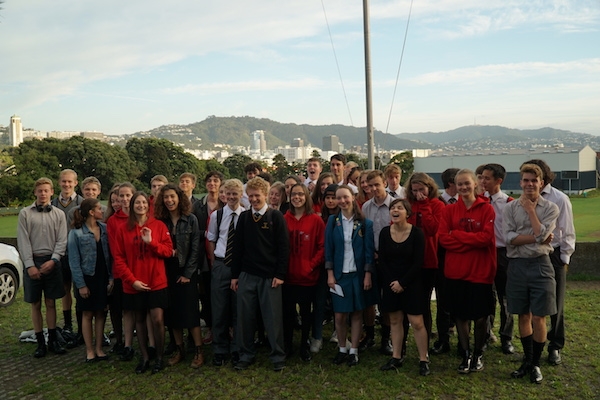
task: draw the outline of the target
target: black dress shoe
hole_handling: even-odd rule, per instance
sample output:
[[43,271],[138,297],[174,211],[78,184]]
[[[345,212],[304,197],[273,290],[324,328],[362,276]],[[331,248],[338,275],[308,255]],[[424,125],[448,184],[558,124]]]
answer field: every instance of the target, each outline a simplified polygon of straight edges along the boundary
[[235,365],[240,361],[240,357],[239,352],[235,351],[231,353],[231,361],[233,365]]
[[149,368],[149,360],[145,360],[141,359],[135,369],[135,373],[137,374],[141,374],[146,372]]
[[157,355],[156,348],[153,346],[149,346],[147,350],[148,352],[149,361],[150,360],[152,360],[156,358],[156,353]]
[[310,350],[310,348],[308,344],[304,344],[306,345],[302,345],[300,349],[300,358],[304,361],[306,362],[311,361],[312,357]]
[[532,366],[530,373],[530,379],[531,383],[541,384],[543,377],[539,366]]
[[556,349],[550,349],[548,353],[548,363],[552,365],[558,365],[562,363],[562,359],[560,354],[560,350]]
[[56,354],[65,354],[66,352],[66,350],[62,347],[58,341],[56,341],[48,343],[48,347],[50,351]]
[[349,354],[347,360],[347,365],[351,367],[354,366],[358,365],[359,361],[358,355],[356,354]]
[[419,364],[419,374],[422,376],[428,376],[430,373],[429,362],[427,361],[420,361]]
[[434,355],[438,355],[446,353],[450,351],[450,344],[447,342],[442,342],[436,341],[431,349],[430,349],[429,353]]
[[532,368],[531,364],[529,362],[525,361],[526,362],[523,362],[519,368],[511,373],[511,377],[514,378],[522,378],[530,372]]
[[34,353],[34,357],[37,358],[41,358],[46,356],[47,352],[47,348],[45,344],[43,345],[38,345],[38,346]]
[[123,361],[130,361],[133,359],[135,352],[133,348],[134,347],[128,346],[126,347],[125,347],[121,353],[120,360]]
[[109,356],[108,355],[105,355],[101,356],[96,356],[95,359],[97,361],[107,361],[109,360]]
[[279,361],[281,362],[275,362],[273,365],[273,371],[278,372],[282,371],[285,367],[285,362],[283,361]]
[[395,370],[403,366],[403,361],[402,359],[394,358],[392,357],[387,363],[380,367],[381,372],[382,371]]
[[215,366],[219,367],[225,365],[226,361],[226,356],[223,354],[214,354],[212,361],[212,364]]
[[366,337],[362,339],[359,343],[359,350],[362,351],[375,346],[375,341],[373,338],[366,336]]
[[163,370],[164,368],[163,360],[159,358],[157,358],[153,366],[151,373],[154,374],[155,374]]
[[88,358],[86,358],[85,361],[86,364],[91,364],[96,362],[97,360],[97,358],[95,357],[90,359]]
[[338,351],[338,352],[332,361],[334,365],[339,365],[343,363],[347,360],[348,355],[347,353],[343,353]]
[[124,348],[125,348],[123,343],[122,342],[120,343],[116,343],[110,351],[110,352],[115,354],[120,355],[123,353]]
[[255,359],[252,359],[248,361],[239,360],[237,363],[234,364],[234,369],[239,370],[239,371],[248,369],[251,365],[255,363]]
[[511,341],[512,340],[506,340],[502,339],[502,343],[501,348],[503,353],[508,355],[513,354],[514,354],[515,350],[515,349]]

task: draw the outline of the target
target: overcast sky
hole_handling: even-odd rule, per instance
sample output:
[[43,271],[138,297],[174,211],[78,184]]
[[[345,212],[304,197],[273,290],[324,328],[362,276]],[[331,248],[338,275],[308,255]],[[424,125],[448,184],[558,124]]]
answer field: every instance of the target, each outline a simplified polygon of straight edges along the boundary
[[[254,116],[282,122],[366,126],[362,0],[233,0],[205,1],[107,0],[100,2],[76,0],[5,0],[0,11],[0,125],[7,125],[12,114],[19,114],[25,127],[41,130],[95,130],[110,134],[132,133],[166,124],[185,124],[200,121],[209,116]],[[389,116],[410,5],[408,0],[371,0],[371,30],[374,127],[390,133],[443,131],[474,123],[521,128],[551,127],[600,135],[600,2],[596,0],[511,0],[493,1],[471,0],[419,0],[414,2],[396,96]],[[338,74],[331,40],[337,54],[342,80]]]

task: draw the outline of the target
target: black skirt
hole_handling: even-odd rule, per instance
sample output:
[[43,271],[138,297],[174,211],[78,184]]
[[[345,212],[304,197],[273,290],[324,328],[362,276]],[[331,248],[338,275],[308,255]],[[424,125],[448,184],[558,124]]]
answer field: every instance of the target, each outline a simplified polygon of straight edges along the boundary
[[464,320],[476,320],[494,313],[495,307],[492,288],[492,284],[475,283],[462,280],[446,279],[446,288],[448,296],[448,310],[453,317]]
[[166,260],[165,263],[167,270],[169,301],[169,307],[165,313],[165,322],[168,327],[181,329],[197,327],[200,326],[199,293],[198,290],[198,276],[195,272],[190,279],[190,283],[176,283],[181,271],[178,264],[178,259],[175,257]]
[[107,307],[108,301],[108,295],[107,291],[108,281],[108,275],[107,268],[101,241],[96,242],[96,261],[95,272],[93,276],[84,275],[84,281],[90,292],[89,298],[82,298],[79,292],[79,289],[75,288],[75,295],[77,302],[76,308],[82,311],[96,311],[103,310]]

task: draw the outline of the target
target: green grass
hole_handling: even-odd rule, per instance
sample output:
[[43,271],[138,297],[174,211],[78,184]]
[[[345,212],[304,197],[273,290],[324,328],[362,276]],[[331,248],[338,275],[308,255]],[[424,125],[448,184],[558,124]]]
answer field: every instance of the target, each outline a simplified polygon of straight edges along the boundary
[[[171,367],[156,375],[134,375],[134,362],[111,361],[84,366],[85,350],[80,347],[61,357],[49,354],[46,358],[37,360],[31,357],[36,345],[19,343],[16,338],[19,332],[30,327],[29,307],[20,299],[10,307],[0,309],[0,369],[0,398],[42,398],[46,399],[105,398],[162,398],[303,399],[384,399],[407,398],[432,399],[539,399],[600,398],[600,345],[597,333],[600,329],[600,281],[592,282],[569,282],[566,305],[567,325],[567,342],[563,353],[563,364],[555,368],[543,363],[544,382],[540,385],[532,385],[527,378],[517,380],[509,378],[510,372],[521,364],[521,354],[506,356],[501,353],[499,344],[492,345],[484,355],[485,368],[482,372],[461,376],[456,371],[459,360],[453,353],[431,357],[432,374],[428,377],[418,376],[418,362],[413,337],[409,338],[408,356],[405,365],[397,372],[381,373],[378,368],[388,359],[372,350],[361,353],[359,366],[352,368],[331,365],[331,360],[335,354],[336,348],[328,343],[309,365],[302,362],[297,355],[288,360],[287,367],[282,373],[273,373],[264,348],[259,351],[258,362],[245,371],[237,372],[230,367],[217,368],[210,365],[211,355],[210,346],[205,347],[206,365],[198,370],[189,369],[187,362]],[[325,327],[326,335],[331,332],[331,324]],[[520,342],[515,340],[517,351],[521,351]],[[452,340],[453,349],[456,344],[455,336]]]
[[18,216],[16,215],[9,215],[7,216],[0,216],[0,237],[5,237],[12,238],[16,237],[17,232]]

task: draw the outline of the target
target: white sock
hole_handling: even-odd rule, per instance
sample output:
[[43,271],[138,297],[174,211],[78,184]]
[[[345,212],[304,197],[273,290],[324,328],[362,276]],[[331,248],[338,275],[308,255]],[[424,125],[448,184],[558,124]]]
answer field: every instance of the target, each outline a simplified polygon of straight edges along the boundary
[[349,352],[349,354],[354,354],[358,355],[358,348],[351,348]]
[[345,347],[339,347],[339,352],[346,354],[348,351],[349,350]]

